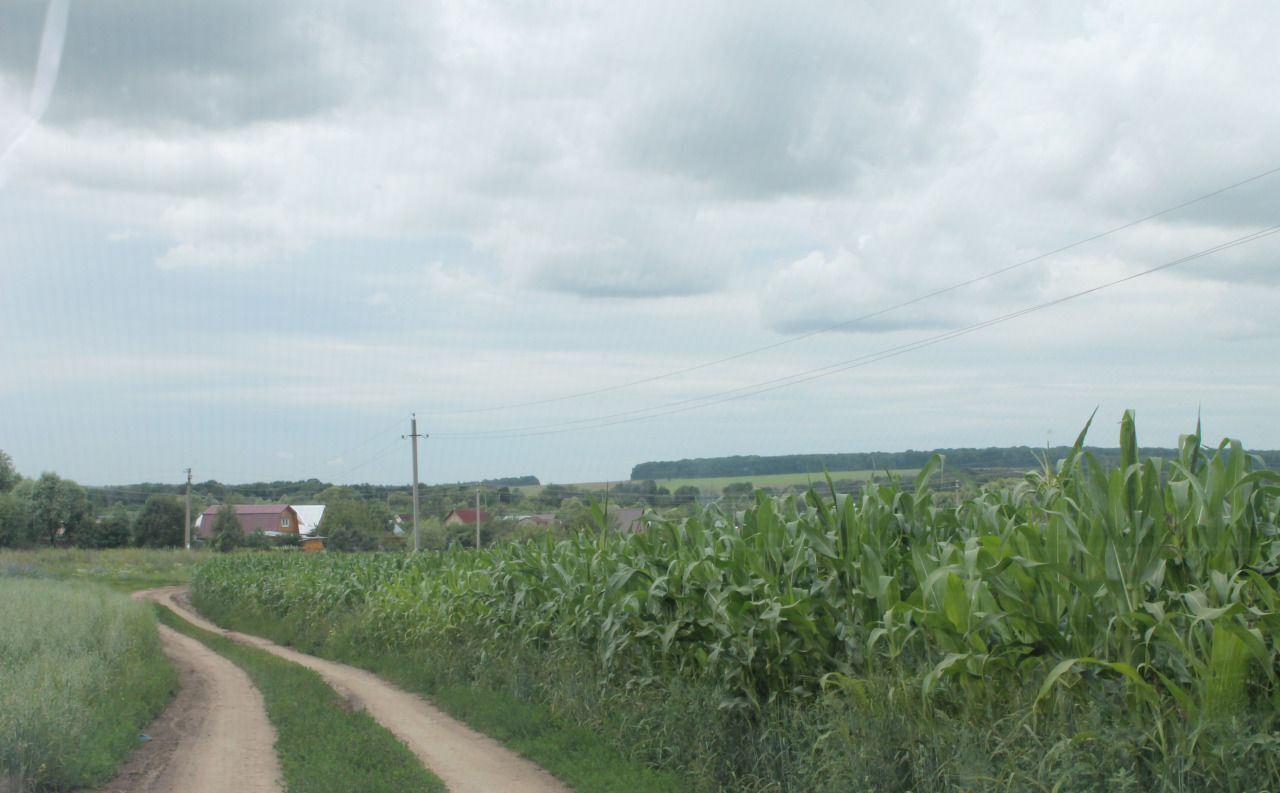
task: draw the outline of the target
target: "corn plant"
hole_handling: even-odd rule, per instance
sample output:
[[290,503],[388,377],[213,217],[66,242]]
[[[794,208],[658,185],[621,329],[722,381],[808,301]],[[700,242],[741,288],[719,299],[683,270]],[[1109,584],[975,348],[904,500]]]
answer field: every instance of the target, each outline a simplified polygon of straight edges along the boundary
[[1066,458],[958,503],[941,505],[928,486],[939,458],[912,481],[871,485],[856,497],[812,490],[802,497],[758,494],[740,516],[711,505],[689,520],[652,520],[646,532],[626,537],[604,531],[572,538],[412,556],[234,556],[207,562],[194,578],[197,602],[245,604],[268,616],[322,621],[336,613],[356,613],[368,639],[391,652],[410,652],[423,642],[457,642],[498,657],[516,647],[595,659],[601,681],[626,690],[643,690],[676,679],[711,681],[724,693],[723,707],[752,712],[779,700],[804,701],[832,690],[861,691],[858,681],[889,673],[911,681],[926,704],[945,690],[953,707],[991,708],[1011,691],[1034,691],[1034,718],[1098,696],[1124,696],[1133,722],[1167,752],[1176,752],[1171,724],[1189,724],[1187,741],[1244,711],[1270,713],[1279,702],[1280,623],[1280,474],[1262,469],[1236,440],[1206,450],[1198,429],[1181,440],[1177,460],[1142,459],[1131,412],[1120,421],[1121,465],[1108,467],[1083,450],[1087,424]]

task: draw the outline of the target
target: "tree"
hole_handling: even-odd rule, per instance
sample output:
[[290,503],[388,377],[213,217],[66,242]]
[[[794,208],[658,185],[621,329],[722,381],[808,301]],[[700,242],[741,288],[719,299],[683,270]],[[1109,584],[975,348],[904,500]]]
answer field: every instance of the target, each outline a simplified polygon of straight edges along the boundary
[[16,493],[0,493],[0,547],[29,547],[36,544],[39,539],[31,524],[29,502]]
[[72,480],[64,479],[51,472],[43,472],[37,480],[23,481],[16,490],[29,502],[29,514],[33,532],[52,546],[60,540],[71,540],[88,518],[89,508],[86,491]]
[[340,500],[327,505],[318,532],[326,538],[325,545],[327,549],[342,551],[362,551],[375,550],[378,546],[378,536],[385,528],[385,524],[380,522],[382,516],[366,502],[358,500]]
[[118,505],[105,516],[95,521],[88,521],[75,536],[77,546],[84,548],[115,548],[128,546],[130,539],[130,521],[123,505]]
[[153,495],[147,499],[133,526],[133,543],[141,547],[182,547],[185,541],[184,523],[185,517],[185,508],[175,496]]
[[14,466],[11,457],[0,449],[0,493],[4,493],[12,490],[18,483],[21,479]]
[[447,543],[447,533],[439,517],[431,516],[420,521],[420,532],[421,548],[425,550],[441,550],[445,548]]
[[353,488],[349,486],[332,485],[315,494],[315,502],[328,505],[342,501],[360,501],[360,494]]
[[265,533],[260,530],[256,530],[245,537],[242,546],[247,549],[258,550],[265,550],[270,549],[273,545],[272,538],[267,537]]
[[690,485],[684,485],[677,488],[674,494],[674,502],[677,504],[691,504],[700,500],[701,492],[696,486]]
[[215,517],[210,544],[213,549],[222,552],[230,552],[240,545],[244,538],[243,527],[233,506],[227,503],[219,509]]

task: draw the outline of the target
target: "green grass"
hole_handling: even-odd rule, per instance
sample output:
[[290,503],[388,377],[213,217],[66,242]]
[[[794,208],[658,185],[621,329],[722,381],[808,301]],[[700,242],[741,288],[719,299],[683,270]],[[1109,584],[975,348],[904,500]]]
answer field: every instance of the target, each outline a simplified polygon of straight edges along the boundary
[[166,706],[176,687],[176,675],[164,656],[152,616],[146,607],[93,584],[0,577],[0,791],[60,790],[100,784],[110,779],[138,744],[140,731]]
[[657,771],[623,757],[591,730],[560,718],[546,705],[516,699],[506,692],[469,684],[432,685],[417,664],[399,664],[374,656],[355,659],[363,666],[403,687],[429,696],[434,704],[475,729],[496,739],[543,767],[580,793],[661,793],[689,788],[678,775]]
[[167,586],[187,585],[196,564],[210,557],[209,552],[153,549],[115,549],[97,550],[48,548],[37,550],[0,550],[0,577],[13,576],[89,581],[100,583],[121,592]]
[[[580,793],[661,793],[693,789],[688,779],[673,773],[658,771],[623,755],[598,733],[558,713],[555,707],[514,695],[512,689],[487,686],[471,673],[484,671],[482,658],[472,661],[449,653],[447,649],[433,656],[405,656],[373,652],[357,637],[360,628],[353,623],[329,622],[318,632],[309,632],[306,625],[261,618],[247,611],[220,610],[205,615],[228,628],[267,637],[283,644],[291,644],[304,651],[364,668],[410,691],[424,695],[444,711],[529,758]],[[516,675],[529,679],[546,671],[533,664],[523,669],[507,669],[501,677],[509,681]]]
[[258,649],[246,647],[192,625],[158,604],[155,608],[161,623],[200,641],[245,670],[263,696],[268,716],[277,733],[276,747],[289,793],[405,793],[409,791],[445,792],[443,782],[423,768],[413,753],[365,712],[349,713],[335,694],[317,673]]

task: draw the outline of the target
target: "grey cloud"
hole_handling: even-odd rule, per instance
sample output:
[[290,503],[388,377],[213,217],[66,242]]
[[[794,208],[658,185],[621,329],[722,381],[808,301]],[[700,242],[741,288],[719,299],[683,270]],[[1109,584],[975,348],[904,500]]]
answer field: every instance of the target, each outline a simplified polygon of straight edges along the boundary
[[[398,23],[390,11],[380,16],[347,8],[341,3],[295,3],[224,0],[215,3],[147,2],[140,0],[95,0],[72,5],[60,79],[46,121],[58,125],[100,118],[133,125],[180,123],[219,127],[313,115],[341,103],[356,88],[350,83],[361,75],[339,66],[331,51],[350,57],[349,48],[376,23],[379,37],[395,31]],[[6,5],[0,24],[0,69],[25,81],[32,73],[45,4],[36,0],[17,0]]]
[[884,12],[841,5],[832,11],[805,15],[717,14],[704,36],[698,20],[689,20],[683,37],[662,42],[659,54],[658,85],[648,71],[627,87],[629,109],[619,146],[624,156],[642,168],[673,169],[732,195],[827,194],[849,189],[863,169],[891,167],[930,158],[961,112],[976,68],[976,39],[942,10]]
[[614,238],[597,243],[585,245],[575,250],[555,252],[538,259],[528,271],[527,280],[532,287],[584,297],[617,298],[644,298],[693,295],[708,292],[716,285],[713,272],[695,262],[660,245],[621,238]]

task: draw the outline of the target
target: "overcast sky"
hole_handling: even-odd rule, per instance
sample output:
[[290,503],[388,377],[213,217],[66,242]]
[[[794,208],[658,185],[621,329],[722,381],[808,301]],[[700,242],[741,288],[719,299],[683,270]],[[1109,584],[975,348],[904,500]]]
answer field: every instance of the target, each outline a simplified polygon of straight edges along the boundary
[[28,477],[49,469],[87,484],[203,479],[408,482],[408,416],[420,418],[423,481],[447,482],[532,473],[549,482],[619,479],[646,459],[1070,442],[1097,407],[1092,443],[1114,446],[1122,410],[1136,409],[1143,444],[1170,446],[1202,416],[1208,438],[1237,437],[1253,448],[1280,448],[1280,235],[1263,238],[952,339],[948,333],[1127,277],[1280,223],[1280,174],[1267,176],[1161,217],[884,314],[882,310],[1022,262],[1280,166],[1279,6],[1269,2],[962,3],[456,3],[223,0],[213,3],[71,0],[56,87],[38,124],[28,132],[47,5],[43,0],[5,0],[0,14],[0,236],[0,445]]

